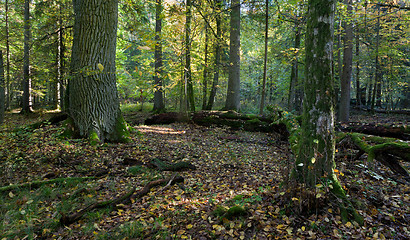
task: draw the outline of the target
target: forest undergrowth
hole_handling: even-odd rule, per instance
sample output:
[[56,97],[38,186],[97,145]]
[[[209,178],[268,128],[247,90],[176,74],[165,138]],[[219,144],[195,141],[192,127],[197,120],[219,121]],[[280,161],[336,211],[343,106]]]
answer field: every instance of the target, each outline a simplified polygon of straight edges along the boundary
[[[233,131],[228,128],[198,126],[191,124],[176,124],[156,126],[134,125],[131,143],[123,144],[107,143],[91,147],[86,140],[58,138],[64,129],[60,126],[48,125],[39,129],[28,129],[27,124],[47,118],[49,114],[32,116],[30,120],[17,114],[8,114],[0,138],[0,239],[410,239],[410,188],[408,183],[377,162],[366,162],[365,157],[354,161],[351,153],[338,148],[336,163],[338,175],[347,193],[358,211],[364,218],[364,225],[360,226],[354,222],[343,222],[336,203],[328,202],[308,214],[298,211],[303,200],[298,198],[286,199],[290,190],[281,185],[293,163],[293,158],[287,143],[274,134]],[[75,213],[91,204],[117,198],[135,187],[138,191],[154,180],[173,178],[177,174],[184,178],[184,183],[155,187],[145,196],[112,206],[87,212],[80,220],[68,225],[60,224],[61,216]],[[197,168],[179,172],[159,171],[148,167],[149,162],[158,161],[169,163],[188,162]],[[369,116],[354,116],[356,121],[369,121],[376,118]],[[41,185],[17,186],[21,183],[44,181]],[[380,117],[381,121],[402,121],[395,119]],[[5,189],[1,187],[10,185],[18,187]],[[143,164],[136,165],[130,164],[130,160]],[[63,179],[48,183],[47,179]],[[319,201],[325,196],[316,195]],[[95,177],[79,179],[73,177]]]

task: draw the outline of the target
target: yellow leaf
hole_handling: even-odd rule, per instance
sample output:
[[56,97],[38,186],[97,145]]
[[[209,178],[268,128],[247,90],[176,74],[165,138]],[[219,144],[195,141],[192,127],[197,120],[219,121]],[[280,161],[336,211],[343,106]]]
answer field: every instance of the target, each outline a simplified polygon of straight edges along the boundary
[[317,161],[316,160],[314,157],[311,159],[311,163],[313,164]]
[[188,237],[184,235],[183,236],[182,234],[181,239],[188,239]]
[[16,195],[13,194],[13,192],[9,192],[9,197],[12,198]]
[[293,196],[292,201],[297,201],[299,199],[295,197],[294,198]]
[[138,72],[140,77],[142,76],[142,72],[140,71]]
[[98,63],[97,66],[101,72],[102,71],[104,70],[104,66],[100,63]]
[[316,195],[316,198],[320,198],[322,195],[323,194],[319,193]]
[[181,196],[176,196],[176,200],[180,200],[181,198]]
[[304,231],[305,231],[306,227],[305,229],[305,226],[302,226],[301,230]]
[[190,229],[194,226],[192,224],[188,224],[186,228],[189,229]]
[[352,228],[352,223],[351,222],[347,222],[345,225],[350,228],[351,226]]
[[176,232],[178,233],[176,234],[181,235],[185,233],[185,230],[180,230]]

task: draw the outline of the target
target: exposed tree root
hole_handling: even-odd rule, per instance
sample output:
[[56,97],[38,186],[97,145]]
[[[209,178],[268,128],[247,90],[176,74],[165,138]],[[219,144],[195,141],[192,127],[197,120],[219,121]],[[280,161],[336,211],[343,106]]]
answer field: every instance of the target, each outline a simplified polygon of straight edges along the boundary
[[75,212],[67,215],[63,214],[59,220],[62,225],[68,225],[73,223],[79,220],[87,213],[97,209],[109,207],[116,207],[117,204],[130,202],[131,199],[136,199],[140,198],[149,193],[149,192],[153,187],[165,184],[169,182],[169,184],[173,184],[183,182],[184,178],[180,176],[175,176],[169,179],[161,179],[149,182],[142,190],[135,192],[136,187],[134,187],[126,193],[117,198],[110,200],[94,203],[78,211],[72,211]]

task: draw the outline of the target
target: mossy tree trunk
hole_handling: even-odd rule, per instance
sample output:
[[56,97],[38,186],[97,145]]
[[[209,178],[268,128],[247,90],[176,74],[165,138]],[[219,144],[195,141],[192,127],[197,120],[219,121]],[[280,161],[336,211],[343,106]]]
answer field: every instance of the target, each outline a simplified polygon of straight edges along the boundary
[[293,175],[299,182],[303,183],[309,188],[314,188],[316,184],[325,182],[336,196],[343,201],[341,208],[343,219],[347,220],[351,215],[357,222],[362,223],[362,219],[351,206],[334,172],[335,164],[334,158],[335,154],[334,113],[334,105],[335,95],[334,91],[332,65],[334,13],[335,9],[335,0],[309,0],[308,5],[308,12],[306,38],[305,44],[306,52],[306,62],[304,90],[305,95],[304,100],[301,136],[299,140],[299,151],[297,155],[296,164]]
[[75,136],[89,138],[93,141],[102,142],[107,141],[116,142],[120,142],[128,140],[128,132],[123,118],[120,111],[119,104],[118,95],[116,87],[116,69],[115,64],[116,42],[116,37],[118,17],[118,0],[95,0],[91,1],[79,0],[73,0],[75,16],[74,37],[72,51],[72,63],[71,70],[73,74],[68,87],[69,115],[72,121],[67,125]]

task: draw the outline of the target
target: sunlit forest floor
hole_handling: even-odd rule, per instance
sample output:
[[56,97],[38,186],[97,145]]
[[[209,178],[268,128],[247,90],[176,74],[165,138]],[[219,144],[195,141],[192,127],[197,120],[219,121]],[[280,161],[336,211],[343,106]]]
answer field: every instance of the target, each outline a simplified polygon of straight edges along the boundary
[[[301,210],[305,200],[298,198],[286,199],[290,190],[281,186],[294,162],[287,142],[280,141],[278,135],[237,131],[232,131],[228,128],[213,127],[209,128],[190,124],[176,124],[156,126],[136,125],[147,115],[142,113],[125,114],[135,130],[132,134],[132,142],[128,144],[104,144],[91,147],[86,140],[58,138],[63,131],[63,127],[50,125],[33,131],[22,126],[50,117],[49,113],[32,115],[29,119],[17,114],[8,114],[0,136],[0,187],[39,180],[66,178],[68,180],[34,187],[22,187],[0,192],[0,239],[209,239],[410,239],[410,186],[399,176],[394,175],[391,171],[377,162],[368,162],[363,158],[353,161],[351,155],[339,149],[336,160],[339,177],[359,213],[365,218],[364,227],[352,222],[342,222],[337,202],[327,201],[318,195],[317,206]],[[132,166],[128,159],[146,164],[156,159],[171,163],[186,161],[191,163],[197,168],[176,173],[185,179],[181,184],[154,187],[147,195],[112,207],[93,210],[84,215],[81,219],[67,226],[58,224],[62,214],[69,215],[94,203],[117,198],[134,187],[138,191],[154,180],[174,177],[174,172],[153,170],[145,165]],[[354,115],[351,120],[408,125],[408,117],[379,115]],[[86,176],[97,178],[83,181],[74,181],[69,178]],[[230,214],[238,206],[240,211]],[[402,163],[408,170],[410,165]]]

